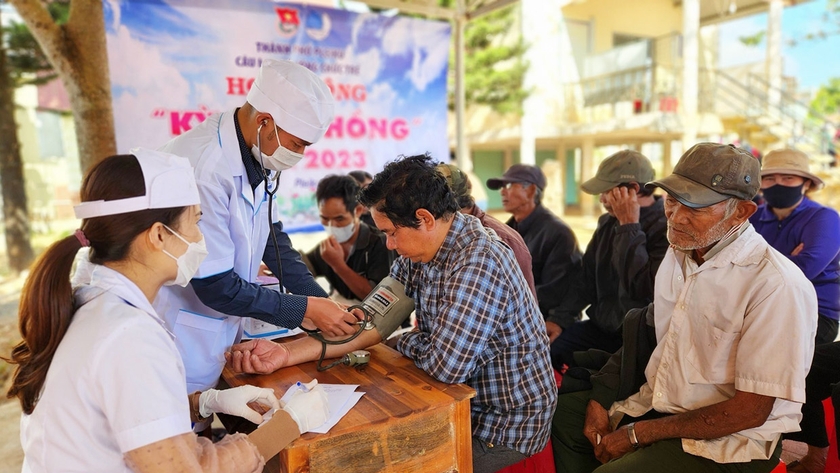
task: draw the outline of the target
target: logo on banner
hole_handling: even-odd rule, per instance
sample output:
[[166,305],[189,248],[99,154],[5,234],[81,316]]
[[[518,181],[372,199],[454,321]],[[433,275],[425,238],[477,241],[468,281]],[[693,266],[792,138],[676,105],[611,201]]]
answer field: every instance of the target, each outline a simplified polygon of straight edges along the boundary
[[300,26],[300,19],[298,10],[293,8],[276,7],[275,10],[279,18],[278,27],[281,37],[286,38],[290,38],[295,36]]
[[329,36],[331,29],[331,21],[329,15],[325,13],[321,13],[314,11],[310,11],[306,18],[305,31],[309,37],[316,41],[321,41],[325,39]]

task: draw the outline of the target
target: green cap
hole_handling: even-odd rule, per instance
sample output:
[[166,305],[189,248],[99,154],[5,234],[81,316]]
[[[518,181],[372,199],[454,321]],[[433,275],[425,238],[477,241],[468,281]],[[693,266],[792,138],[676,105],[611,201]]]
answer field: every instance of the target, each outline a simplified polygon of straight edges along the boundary
[[671,196],[684,205],[693,208],[701,208],[719,203],[730,198],[737,198],[743,200],[751,200],[759,190],[761,178],[759,161],[749,153],[732,145],[726,145],[714,143],[699,143],[690,148],[681,158],[670,176],[649,183],[648,185],[662,188]]
[[607,191],[623,183],[637,182],[641,186],[654,179],[654,171],[648,158],[635,150],[622,150],[610,156],[600,163],[596,176],[581,184],[581,188],[585,193],[596,195]]

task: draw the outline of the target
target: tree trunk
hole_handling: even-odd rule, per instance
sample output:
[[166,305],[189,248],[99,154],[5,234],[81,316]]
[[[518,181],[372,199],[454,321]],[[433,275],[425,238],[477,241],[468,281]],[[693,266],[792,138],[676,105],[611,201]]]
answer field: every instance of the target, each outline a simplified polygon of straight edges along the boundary
[[100,160],[116,153],[116,149],[105,31],[102,0],[74,0],[70,2],[70,14],[66,24],[58,26],[39,0],[9,0],[19,13],[38,42],[61,79],[69,95],[75,124],[81,166],[84,172]]
[[2,186],[3,208],[5,227],[5,236],[9,266],[14,271],[18,273],[28,268],[34,257],[30,241],[29,223],[22,162],[17,134],[17,128],[14,115],[14,92],[4,47],[0,43],[0,186]]

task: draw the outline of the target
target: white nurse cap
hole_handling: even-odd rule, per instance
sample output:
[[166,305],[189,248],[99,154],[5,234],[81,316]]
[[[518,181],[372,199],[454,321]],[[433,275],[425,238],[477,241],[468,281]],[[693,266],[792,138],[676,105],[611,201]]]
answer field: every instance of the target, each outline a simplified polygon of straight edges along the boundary
[[301,139],[313,144],[323,137],[334,117],[334,100],[328,87],[318,76],[305,67],[289,61],[282,60],[264,59],[246,100],[258,111],[270,114],[279,128]]
[[107,201],[103,200],[83,202],[74,207],[76,217],[82,219],[127,213],[143,210],[182,207],[199,204],[200,200],[192,168],[188,159],[167,153],[139,148],[134,148],[129,152],[136,157],[141,167],[146,189],[145,195],[134,197]]

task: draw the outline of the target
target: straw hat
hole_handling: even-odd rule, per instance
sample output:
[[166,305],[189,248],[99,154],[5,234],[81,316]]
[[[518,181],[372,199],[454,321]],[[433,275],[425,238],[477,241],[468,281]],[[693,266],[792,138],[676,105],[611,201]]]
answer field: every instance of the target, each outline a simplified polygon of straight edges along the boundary
[[810,172],[809,167],[809,159],[807,155],[801,151],[790,149],[773,150],[766,154],[763,159],[763,163],[761,171],[762,176],[770,174],[786,174],[798,176],[809,179],[813,182],[813,189],[818,190],[824,187],[824,182],[818,177]]

